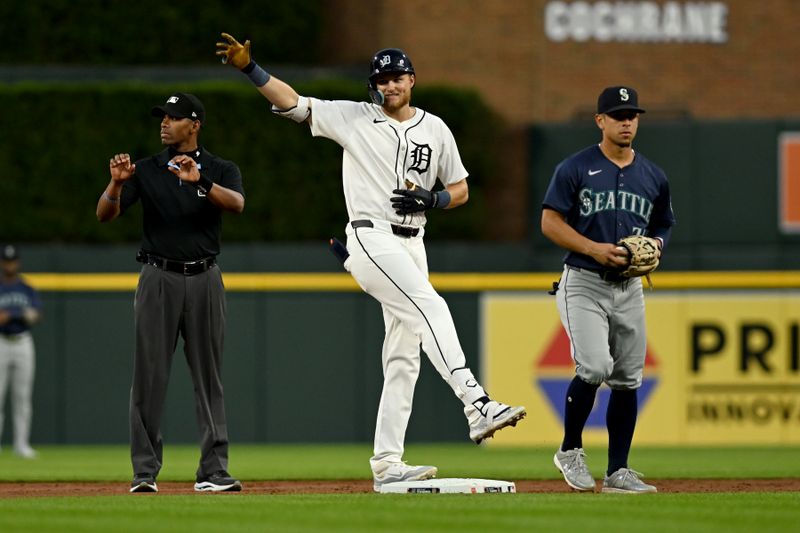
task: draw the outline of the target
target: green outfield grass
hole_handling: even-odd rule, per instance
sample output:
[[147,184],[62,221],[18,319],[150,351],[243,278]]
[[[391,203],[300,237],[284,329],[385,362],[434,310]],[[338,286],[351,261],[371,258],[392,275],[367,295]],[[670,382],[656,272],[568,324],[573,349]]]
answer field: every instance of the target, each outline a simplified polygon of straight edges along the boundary
[[426,532],[611,531],[681,532],[700,531],[707,533],[769,531],[796,531],[800,501],[797,494],[672,494],[641,496],[568,494],[466,495],[354,495],[255,496],[242,495],[154,496],[126,496],[0,500],[0,530],[7,532],[27,531],[46,532],[149,532],[211,531],[342,532],[410,531]]
[[[800,477],[800,448],[788,447],[677,448],[633,447],[629,465],[652,478],[770,478]],[[368,463],[371,452],[370,445],[232,445],[230,451],[230,471],[243,480],[334,479],[368,479],[371,475]],[[440,477],[476,477],[510,479],[554,479],[560,477],[552,464],[553,448],[532,448],[484,447],[466,444],[414,444],[407,447],[405,459],[410,463],[434,464],[439,467]],[[23,460],[4,450],[0,455],[0,481],[129,481],[131,473],[127,446],[38,446],[39,457],[34,460]],[[193,480],[199,457],[199,448],[189,445],[165,445],[164,464],[159,481]],[[606,448],[587,448],[589,466],[597,478],[606,466]]]
[[[154,495],[128,495],[0,499],[0,532],[138,531],[344,531],[351,532],[396,531],[615,531],[619,530],[728,532],[733,531],[795,531],[800,520],[800,493],[663,494],[640,496],[593,494],[425,495],[332,494],[328,495],[258,495],[245,492],[240,494]],[[794,447],[756,448],[675,449],[636,447],[631,455],[631,465],[651,478],[741,478],[800,477],[800,452]],[[369,445],[234,445],[231,449],[231,471],[243,480],[320,479],[366,479],[371,476],[367,462],[371,451]],[[130,479],[127,446],[41,446],[39,459],[21,460],[6,451],[0,454],[0,482],[31,481],[117,481],[126,486]],[[409,445],[406,456],[409,462],[437,464],[441,477],[482,477],[515,480],[557,478],[550,449],[486,448],[467,445]],[[198,453],[194,446],[167,446],[161,481],[193,481]],[[597,478],[605,467],[605,448],[589,449],[589,464]]]

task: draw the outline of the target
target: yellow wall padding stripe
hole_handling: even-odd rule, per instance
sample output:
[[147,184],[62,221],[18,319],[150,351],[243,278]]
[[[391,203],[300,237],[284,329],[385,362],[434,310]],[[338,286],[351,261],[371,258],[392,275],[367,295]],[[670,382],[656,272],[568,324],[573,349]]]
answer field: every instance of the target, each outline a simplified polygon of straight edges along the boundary
[[[750,271],[728,272],[713,271],[709,272],[656,272],[651,277],[656,290],[745,289],[779,289],[800,288],[800,271]],[[226,290],[244,292],[342,292],[361,291],[350,275],[345,273],[223,273]],[[436,289],[445,292],[520,291],[532,291],[549,290],[561,273],[432,273],[430,279]],[[89,291],[134,291],[137,285],[138,273],[30,273],[25,275],[32,285],[42,291],[78,292]]]

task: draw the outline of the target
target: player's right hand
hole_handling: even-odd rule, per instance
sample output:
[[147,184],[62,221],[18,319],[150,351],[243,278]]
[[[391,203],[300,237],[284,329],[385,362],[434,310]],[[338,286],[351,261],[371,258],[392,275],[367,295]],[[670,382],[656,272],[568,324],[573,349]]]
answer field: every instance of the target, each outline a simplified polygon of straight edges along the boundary
[[131,160],[130,155],[126,153],[120,153],[122,154],[117,154],[110,159],[110,165],[109,165],[111,177],[114,182],[121,183],[129,179],[135,172],[135,165]]
[[628,253],[626,249],[615,244],[607,243],[595,243],[593,251],[590,255],[594,259],[601,265],[608,268],[625,268],[628,264]]
[[222,32],[221,36],[229,42],[216,42],[217,49],[216,55],[221,57],[222,64],[231,64],[240,70],[245,68],[251,62],[250,47],[250,41],[248,40],[243,44],[239,43],[234,37],[227,33]]

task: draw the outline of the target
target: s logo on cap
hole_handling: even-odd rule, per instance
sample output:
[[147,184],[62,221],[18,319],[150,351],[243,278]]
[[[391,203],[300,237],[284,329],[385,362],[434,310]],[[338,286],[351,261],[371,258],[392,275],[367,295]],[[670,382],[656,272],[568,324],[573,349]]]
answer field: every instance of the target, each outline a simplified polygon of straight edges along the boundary
[[619,92],[621,101],[625,102],[629,100],[629,96],[628,92],[626,88],[620,88]]
[[177,103],[179,99],[177,96],[173,96],[169,98],[168,97],[167,103]]

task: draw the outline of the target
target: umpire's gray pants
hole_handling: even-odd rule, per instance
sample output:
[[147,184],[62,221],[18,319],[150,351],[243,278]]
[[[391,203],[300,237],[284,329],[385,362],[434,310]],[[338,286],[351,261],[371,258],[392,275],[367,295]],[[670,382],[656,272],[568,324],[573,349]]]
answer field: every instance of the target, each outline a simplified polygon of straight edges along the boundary
[[194,385],[197,420],[200,432],[201,457],[196,476],[204,477],[220,470],[227,470],[228,454],[228,438],[221,378],[222,353],[225,324],[226,301],[220,270],[216,265],[202,274],[190,276],[160,270],[150,265],[144,265],[141,272],[134,303],[136,341],[130,403],[130,423],[131,457],[134,474],[151,474],[157,477],[162,465],[162,438],[160,426],[173,355],[180,335],[184,338],[184,350]]

